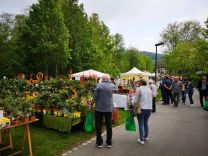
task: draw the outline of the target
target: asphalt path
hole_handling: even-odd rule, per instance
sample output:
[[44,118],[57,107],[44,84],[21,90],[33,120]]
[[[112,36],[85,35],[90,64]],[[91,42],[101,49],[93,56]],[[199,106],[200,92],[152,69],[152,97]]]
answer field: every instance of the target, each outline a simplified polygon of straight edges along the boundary
[[[111,149],[104,147],[100,149],[95,146],[95,138],[90,140],[89,141],[74,149],[61,155],[65,156],[69,155],[70,156],[208,156],[208,111],[203,110],[200,106],[199,101],[199,97],[198,92],[196,89],[193,96],[195,107],[190,107],[188,98],[185,105],[180,103],[178,108],[174,108],[173,104],[167,105],[161,105],[159,101],[157,104],[157,111],[151,115],[149,122],[149,140],[143,145],[136,143],[139,135],[138,130],[138,125],[136,132],[129,132],[124,130],[124,125],[122,125],[113,129],[113,145]],[[106,136],[105,133],[103,137],[105,143]],[[136,117],[135,119],[136,123],[137,121]]]

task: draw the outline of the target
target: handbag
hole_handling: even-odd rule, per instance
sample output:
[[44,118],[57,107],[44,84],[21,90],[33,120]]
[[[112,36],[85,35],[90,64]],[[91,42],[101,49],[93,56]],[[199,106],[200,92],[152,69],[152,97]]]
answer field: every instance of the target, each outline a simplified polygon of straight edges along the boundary
[[132,112],[134,116],[136,116],[140,114],[141,114],[141,109],[139,100],[137,100],[136,103],[135,102],[133,108]]

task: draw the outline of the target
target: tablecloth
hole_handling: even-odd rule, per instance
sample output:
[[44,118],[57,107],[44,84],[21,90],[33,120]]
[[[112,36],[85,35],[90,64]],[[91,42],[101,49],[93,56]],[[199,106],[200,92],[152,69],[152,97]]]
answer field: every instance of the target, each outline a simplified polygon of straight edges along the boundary
[[128,99],[127,95],[115,94],[113,94],[113,103],[115,103],[117,107],[127,109],[127,105]]

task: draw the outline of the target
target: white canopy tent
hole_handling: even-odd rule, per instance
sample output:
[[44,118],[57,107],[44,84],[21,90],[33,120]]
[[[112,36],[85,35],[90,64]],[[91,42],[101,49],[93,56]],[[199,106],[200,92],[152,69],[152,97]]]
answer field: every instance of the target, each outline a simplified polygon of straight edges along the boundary
[[147,71],[144,71],[144,74],[148,76],[154,76],[154,73],[151,73]]
[[139,74],[143,74],[145,73],[141,71],[135,67],[134,66],[131,70],[125,73],[120,74],[123,75],[132,75]]
[[72,77],[75,77],[76,80],[79,80],[81,76],[82,77],[92,77],[101,78],[105,75],[111,76],[109,74],[103,73],[90,69],[85,71],[84,71],[73,74],[72,73]]
[[125,73],[121,73],[120,75],[121,79],[123,79],[128,80],[133,79],[134,76],[135,80],[138,80],[142,78],[148,79],[148,76],[143,72],[135,67],[133,68],[129,71]]

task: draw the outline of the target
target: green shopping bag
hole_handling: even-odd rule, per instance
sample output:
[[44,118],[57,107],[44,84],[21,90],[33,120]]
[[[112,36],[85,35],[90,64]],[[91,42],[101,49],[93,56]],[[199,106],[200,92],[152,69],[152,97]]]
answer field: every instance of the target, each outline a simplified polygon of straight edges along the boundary
[[203,108],[208,111],[208,100],[205,100],[203,104]]
[[85,123],[84,128],[85,126],[85,131],[88,132],[92,132],[93,130],[94,122],[93,117],[93,113],[92,112],[88,112],[86,116]]
[[125,130],[130,131],[136,131],[136,125],[134,120],[134,116],[130,111],[130,113],[127,118],[125,124]]

